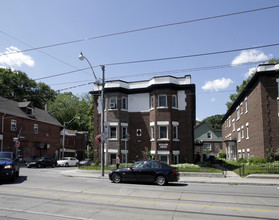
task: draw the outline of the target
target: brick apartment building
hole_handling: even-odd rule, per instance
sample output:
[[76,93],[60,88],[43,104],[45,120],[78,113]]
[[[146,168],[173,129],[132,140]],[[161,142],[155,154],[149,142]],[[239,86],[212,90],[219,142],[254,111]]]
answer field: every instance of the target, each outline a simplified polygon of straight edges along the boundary
[[279,125],[278,121],[279,113],[279,90],[278,92],[279,84],[279,64],[264,64],[257,67],[256,72],[243,91],[238,97],[222,119],[223,149],[226,149],[227,159],[250,158],[251,156],[264,158],[267,149],[272,146],[278,149],[279,145]]
[[[89,133],[86,131],[81,131],[65,129],[65,140],[64,147],[65,145],[64,153],[64,157],[74,157],[78,159],[79,160],[83,160],[83,159],[88,156],[84,154],[87,149],[87,145],[89,145]],[[64,129],[60,131],[61,143],[61,147],[62,145]],[[62,147],[60,150],[60,155],[62,152]]]
[[[117,152],[120,154],[122,164],[124,163],[126,154],[129,162],[137,161],[143,158],[144,147],[148,147],[155,160],[159,160],[169,164],[173,164],[186,162],[193,162],[194,156],[194,149],[193,144],[194,136],[195,114],[196,107],[195,102],[195,85],[191,83],[191,78],[189,75],[177,78],[172,76],[167,76],[155,77],[147,81],[127,82],[118,80],[105,82],[105,110],[104,119],[107,126],[108,140],[104,147],[105,159],[105,164],[114,164]],[[92,93],[94,96],[94,132],[96,137],[100,132],[100,114],[101,108],[100,103],[100,93],[99,89],[96,85]],[[100,161],[100,143],[94,145],[94,159]],[[125,139],[128,133],[129,139]]]
[[58,156],[60,145],[60,131],[62,126],[48,111],[33,107],[31,102],[18,102],[1,97],[0,98],[0,136],[1,150],[6,151],[11,151],[17,153],[18,156],[24,160],[28,161],[37,156],[52,156],[57,158]]

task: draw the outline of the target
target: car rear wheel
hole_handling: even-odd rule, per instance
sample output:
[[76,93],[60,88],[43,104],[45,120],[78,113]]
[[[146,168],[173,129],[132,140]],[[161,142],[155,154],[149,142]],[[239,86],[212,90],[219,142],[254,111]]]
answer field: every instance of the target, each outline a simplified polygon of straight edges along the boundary
[[121,182],[121,178],[120,174],[116,173],[115,172],[112,176],[112,181],[115,183],[120,183]]
[[65,167],[69,167],[69,164],[67,163],[66,162]]
[[55,168],[55,164],[52,164],[52,167]]
[[43,165],[39,164],[38,163],[37,168],[41,168],[42,166]]
[[160,175],[156,177],[155,183],[158,185],[162,186],[166,184],[167,182],[165,177],[161,175]]

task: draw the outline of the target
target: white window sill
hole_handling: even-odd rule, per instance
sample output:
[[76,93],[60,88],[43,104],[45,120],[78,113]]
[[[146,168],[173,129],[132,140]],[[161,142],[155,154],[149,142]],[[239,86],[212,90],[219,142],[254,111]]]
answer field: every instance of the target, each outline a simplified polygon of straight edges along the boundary
[[112,141],[118,141],[118,139],[116,138],[110,138],[107,140]]
[[161,106],[157,107],[157,109],[168,109],[168,107],[166,106]]
[[180,140],[176,138],[171,141],[179,142]]
[[157,141],[169,141],[169,139],[167,138],[160,138],[162,139],[157,139]]
[[128,112],[128,109],[121,109],[121,111],[125,111]]
[[156,140],[154,139],[150,139],[150,141],[154,142]]

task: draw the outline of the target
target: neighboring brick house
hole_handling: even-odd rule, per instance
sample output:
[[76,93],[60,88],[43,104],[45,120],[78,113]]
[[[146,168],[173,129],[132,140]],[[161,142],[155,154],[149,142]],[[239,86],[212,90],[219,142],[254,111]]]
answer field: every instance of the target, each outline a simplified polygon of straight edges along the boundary
[[[34,156],[49,156],[58,157],[58,154],[60,146],[60,131],[62,126],[48,111],[33,107],[31,102],[18,102],[1,97],[0,98],[0,134],[1,150],[6,151],[11,151],[17,153],[18,156],[27,161],[31,160]],[[19,147],[15,148],[15,141],[18,137]]]
[[198,153],[205,153],[209,154],[214,155],[216,156],[222,148],[222,131],[213,129],[207,122],[203,122],[194,127],[194,137],[195,143],[202,143],[202,145],[195,147],[195,154]]
[[[106,82],[105,87],[105,111],[104,120],[108,127],[108,143],[105,143],[105,164],[114,164],[117,152],[120,154],[122,164],[125,162],[126,151],[129,162],[137,161],[143,158],[143,153],[144,147],[148,147],[155,160],[159,160],[171,164],[189,162],[193,162],[194,156],[194,148],[193,144],[196,106],[195,101],[195,85],[191,83],[191,76],[187,76],[178,78],[170,76],[155,77],[147,81],[127,82],[118,80]],[[94,98],[94,125],[95,137],[100,133],[100,94],[99,89],[96,85],[93,92]],[[95,161],[100,159],[100,144],[94,143],[94,153]],[[129,140],[125,142],[125,136],[129,133]]]
[[[88,155],[85,155],[85,151],[87,150],[87,145],[89,145],[89,138],[88,134],[90,134],[86,131],[80,131],[65,129],[65,145],[64,157],[74,157],[78,159],[78,160],[82,160]],[[62,145],[64,129],[60,132],[61,142],[61,147]],[[61,150],[62,150],[61,148],[60,152],[61,154]]]
[[279,143],[279,125],[278,121],[279,113],[279,95],[278,91],[279,77],[279,64],[262,64],[257,67],[255,74],[222,119],[223,148],[226,149],[227,159],[250,158],[251,156],[264,158],[268,148],[272,146],[278,149]]

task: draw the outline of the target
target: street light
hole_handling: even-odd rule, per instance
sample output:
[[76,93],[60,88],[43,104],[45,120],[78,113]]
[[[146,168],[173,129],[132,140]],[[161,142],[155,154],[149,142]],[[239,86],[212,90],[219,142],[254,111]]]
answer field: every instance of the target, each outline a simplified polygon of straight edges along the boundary
[[102,81],[100,82],[96,76],[96,75],[91,64],[87,58],[81,52],[79,56],[79,58],[81,61],[85,59],[88,63],[93,73],[97,85],[101,85],[102,86],[101,91],[101,164],[102,176],[104,176],[104,110],[105,102],[104,95],[104,91],[105,79],[104,81],[105,75],[104,77],[105,71],[105,66],[103,65],[101,65],[102,73]]
[[64,122],[63,127],[63,135],[62,150],[62,158],[64,158],[65,144],[65,135],[66,125],[71,123],[74,119],[76,119],[80,120],[80,118],[81,117],[77,116],[73,118],[68,122]]

